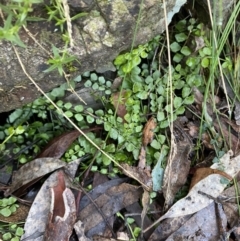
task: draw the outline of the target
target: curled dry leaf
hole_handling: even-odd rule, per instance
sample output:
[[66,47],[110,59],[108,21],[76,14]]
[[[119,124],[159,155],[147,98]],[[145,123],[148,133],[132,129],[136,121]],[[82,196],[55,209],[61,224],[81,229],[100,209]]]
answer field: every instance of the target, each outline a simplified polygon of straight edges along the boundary
[[73,227],[76,220],[76,209],[75,198],[73,194],[69,188],[66,188],[64,175],[63,171],[59,171],[57,177],[58,182],[57,185],[51,188],[51,205],[48,220],[48,222],[44,236],[44,241],[51,241],[55,240],[62,241],[68,241],[72,233]]
[[[50,190],[58,184],[58,171],[55,171],[49,176],[43,184],[40,190],[35,198],[33,203],[28,214],[24,227],[24,234],[21,239],[21,240],[32,241],[42,241],[46,229],[46,225],[48,221],[48,217],[50,212],[51,194]],[[69,178],[66,178],[65,181],[66,187],[70,187]],[[66,165],[68,166],[72,166],[72,162]],[[67,191],[64,195],[66,194],[66,198],[68,193]],[[74,174],[75,171],[71,169]]]

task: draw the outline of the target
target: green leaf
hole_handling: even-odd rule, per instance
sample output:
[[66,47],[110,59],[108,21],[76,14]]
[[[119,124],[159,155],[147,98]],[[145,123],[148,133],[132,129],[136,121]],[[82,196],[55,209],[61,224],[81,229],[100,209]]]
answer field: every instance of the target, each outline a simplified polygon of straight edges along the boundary
[[153,75],[152,75],[154,80],[156,80],[161,77],[159,76],[161,75],[159,70],[155,70],[157,71],[154,71]]
[[107,169],[103,168],[100,170],[101,175],[102,174],[107,174],[108,173]]
[[181,52],[183,55],[188,56],[191,54],[191,50],[186,46],[184,46],[183,48],[182,46]]
[[62,100],[58,100],[56,104],[58,107],[62,107],[63,105],[63,101]]
[[176,109],[180,107],[183,103],[182,102],[182,98],[180,97],[175,97],[173,103],[173,104]]
[[177,63],[181,62],[182,58],[183,60],[183,55],[179,53],[178,53],[174,55],[173,60],[173,61]]
[[81,105],[76,105],[75,107],[74,105],[74,110],[77,112],[82,112],[84,109],[85,108]]
[[114,62],[115,65],[118,66],[119,66],[126,62],[126,60],[125,55],[121,55],[117,56],[117,57]]
[[169,104],[167,105],[166,105],[164,109],[169,113],[171,112],[171,105]]
[[184,99],[184,104],[188,105],[193,103],[194,101],[194,97],[195,96],[191,95],[190,96]]
[[141,58],[147,58],[148,56],[148,54],[144,51],[143,50],[140,54]]
[[98,79],[99,83],[104,84],[105,84],[105,78],[102,76],[101,75]]
[[154,139],[151,143],[150,145],[155,149],[159,150],[161,148],[161,144],[156,140]]
[[19,241],[21,239],[18,237],[14,237],[9,241]]
[[133,68],[134,67],[140,64],[141,62],[141,58],[138,56],[134,56],[131,61],[132,63]]
[[69,101],[68,103],[64,104],[64,106],[68,111],[72,106],[72,105]]
[[21,134],[25,132],[25,128],[22,126],[18,126],[15,131],[16,131],[16,134]]
[[175,39],[178,41],[176,42],[181,42],[185,41],[188,37],[185,33],[178,33],[180,34],[175,34]]
[[8,205],[10,205],[14,204],[17,200],[17,199],[13,197],[9,197],[8,200]]
[[115,145],[114,144],[110,144],[108,145],[104,148],[105,153],[106,152],[112,153],[116,151]]
[[180,21],[175,25],[175,28],[180,32],[182,32],[187,29],[186,28],[187,21],[185,19]]
[[111,163],[111,161],[107,156],[103,155],[102,156],[102,161],[105,166],[109,166]]
[[175,81],[174,84],[175,89],[182,89],[185,84],[185,81],[181,80],[177,80],[179,81]]
[[3,234],[2,238],[3,236],[3,240],[9,240],[12,236],[10,232],[6,232],[8,233]]
[[197,58],[195,57],[189,57],[186,62],[186,64],[190,67],[194,67],[197,63]]
[[91,169],[92,172],[96,172],[98,170],[98,166],[92,166]]
[[59,87],[58,88],[54,88],[51,92],[51,95],[55,97],[62,97],[66,94],[65,93],[64,89],[63,89]]
[[96,73],[91,73],[90,75],[90,79],[91,81],[95,81],[99,78],[98,77]]
[[158,111],[157,116],[157,120],[160,121],[164,120],[165,119],[165,115],[163,111]]
[[128,62],[122,66],[122,69],[125,74],[130,73],[132,69],[134,66],[133,67],[131,62]]
[[166,136],[164,135],[160,135],[162,134],[158,135],[158,139],[161,144],[164,144],[166,140]]
[[210,61],[208,57],[204,57],[201,62],[201,66],[204,68],[210,67],[209,66]]
[[153,83],[153,78],[151,76],[147,76],[146,80],[145,78],[145,83],[148,84]]
[[90,115],[87,115],[86,119],[88,123],[91,123],[89,124],[94,123],[95,119],[95,118]]
[[110,123],[106,121],[104,123],[104,128],[106,132],[107,130],[107,132],[111,130],[112,127]]
[[81,121],[85,118],[80,114],[75,114],[74,116],[76,120],[80,122]]
[[0,214],[4,216],[5,217],[9,217],[11,214],[11,212],[9,208],[7,207],[4,208],[0,210]]
[[148,98],[148,92],[146,91],[142,91],[138,93],[137,96],[139,98],[142,100],[144,100]]
[[88,88],[92,86],[92,82],[89,80],[87,80],[84,84],[85,87]]
[[98,90],[99,88],[99,87],[98,83],[94,83],[92,86],[93,91],[94,90]]
[[131,74],[132,75],[139,75],[141,73],[141,69],[137,66],[136,66],[132,69]]
[[169,126],[169,121],[167,120],[165,120],[160,123],[160,128],[163,129]]
[[132,152],[135,148],[135,146],[131,143],[126,143],[126,148],[128,152]]
[[109,133],[110,137],[115,140],[118,139],[118,131],[116,129],[112,128]]
[[15,235],[22,237],[21,236],[23,235],[24,231],[24,229],[20,227],[17,227],[17,229],[15,233]]
[[22,109],[16,109],[14,112],[9,115],[8,119],[10,123],[12,123],[22,115],[23,111]]
[[136,93],[141,91],[142,89],[143,91],[143,87],[141,83],[135,82],[133,86],[133,93]]
[[125,140],[125,138],[121,135],[119,133],[118,138],[118,144],[120,144],[124,142]]
[[70,111],[66,111],[65,114],[67,117],[71,118],[73,115],[74,114]]
[[136,125],[135,130],[137,133],[142,131],[142,126],[137,126]]
[[185,98],[185,97],[189,96],[189,95],[191,92],[191,88],[187,86],[185,86],[184,88],[183,86],[182,93],[182,97]]
[[16,212],[17,208],[17,205],[13,205],[9,208],[11,212],[12,213]]
[[176,111],[176,115],[181,115],[185,112],[185,108],[186,107],[183,106],[179,107]]
[[181,48],[181,47],[177,42],[173,42],[170,46],[171,51],[175,53],[178,52]]
[[211,55],[211,48],[207,47],[204,47],[202,50],[205,55]]

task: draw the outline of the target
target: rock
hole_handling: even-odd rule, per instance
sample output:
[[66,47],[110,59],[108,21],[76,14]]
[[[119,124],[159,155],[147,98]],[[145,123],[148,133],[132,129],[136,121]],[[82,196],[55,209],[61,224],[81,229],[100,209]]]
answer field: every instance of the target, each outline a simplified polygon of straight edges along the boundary
[[[134,32],[139,13],[141,0],[110,0],[112,1],[102,0],[90,1],[84,0],[69,0],[70,9],[73,16],[82,11],[86,12],[89,14],[72,22],[72,27],[74,46],[68,51],[78,59],[73,64],[64,69],[71,79],[86,71],[96,70],[101,71],[114,69],[112,62],[119,53],[130,50],[133,40]],[[48,73],[42,72],[48,68],[47,62],[52,52],[52,44],[58,48],[63,49],[64,45],[60,31],[56,27],[53,22],[41,21],[28,22],[27,28],[34,38],[30,37],[29,33],[22,28],[18,34],[27,47],[25,48],[15,46],[26,72],[24,72],[20,64],[15,51],[10,42],[4,41],[0,42],[0,71],[1,75],[0,84],[0,112],[5,112],[17,108],[38,98],[41,94],[31,80],[34,80],[45,93],[58,86],[66,81],[64,77],[60,76],[57,70]],[[141,16],[135,38],[134,46],[148,42],[154,37],[165,30],[165,25],[163,5],[162,0],[145,0],[142,7]],[[168,0],[166,5],[167,11],[167,20],[170,24],[172,17],[187,0]],[[46,17],[45,5],[35,4],[32,11],[39,17]],[[3,26],[2,20],[0,20],[0,25]]]

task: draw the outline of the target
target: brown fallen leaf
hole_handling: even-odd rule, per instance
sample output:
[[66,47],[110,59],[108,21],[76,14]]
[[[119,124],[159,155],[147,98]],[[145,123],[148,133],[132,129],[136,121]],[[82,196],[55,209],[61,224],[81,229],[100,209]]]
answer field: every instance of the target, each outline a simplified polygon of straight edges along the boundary
[[226,179],[232,180],[232,177],[226,173],[222,171],[215,169],[213,169],[209,167],[201,167],[203,168],[198,168],[195,172],[193,177],[191,181],[191,184],[189,189],[190,191],[192,187],[200,181],[206,177],[212,174],[218,174],[223,175],[221,176],[228,178]]
[[73,194],[69,188],[66,188],[65,179],[63,171],[59,171],[57,176],[58,180],[58,183],[55,187],[51,188],[51,204],[50,211],[48,219],[48,223],[44,235],[44,241],[51,241],[55,240],[62,241],[68,241],[72,233],[73,227],[75,223],[76,219],[76,208],[75,199]]
[[124,89],[123,91],[112,94],[112,98],[111,96],[113,106],[114,106],[117,111],[117,115],[123,119],[124,122],[124,117],[127,113],[127,112],[125,104],[126,100],[125,95],[127,93]]
[[172,204],[176,194],[182,186],[186,183],[187,177],[189,173],[190,167],[191,162],[188,159],[189,153],[191,152],[192,146],[192,142],[184,131],[183,127],[179,126],[180,124],[176,122],[174,124],[174,135],[177,141],[177,142],[174,146],[174,154],[171,160],[169,158],[167,166],[164,173],[163,188],[163,192],[165,199],[165,205],[166,209]]
[[156,121],[154,117],[151,117],[147,122],[144,128],[143,133],[142,143],[144,147],[145,147],[152,142],[154,135],[154,131],[157,125]]
[[[44,182],[36,196],[28,214],[24,227],[24,233],[21,240],[33,241],[37,240],[42,241],[46,229],[46,225],[48,221],[48,217],[50,212],[51,200],[51,194],[50,189],[58,185],[58,172],[61,170],[57,170],[51,174]],[[66,187],[71,187],[72,183],[70,179],[74,178],[75,172],[73,167],[78,168],[75,166],[75,162],[80,163],[76,160],[69,163],[63,168],[65,172],[67,168],[68,175],[65,179]],[[68,191],[63,195],[67,194]]]
[[143,130],[142,143],[142,145],[139,156],[139,160],[138,167],[144,169],[146,165],[146,150],[145,150],[147,145],[151,143],[154,137],[154,131],[157,125],[156,121],[154,117],[151,117],[147,122]]
[[[133,166],[129,166],[128,164],[124,163],[123,165],[122,163],[123,172],[125,175],[131,177],[129,178],[133,178],[137,181],[142,184],[144,184],[144,186],[142,185],[147,191],[152,191],[152,186],[153,186],[151,173],[150,172],[147,168],[141,168]],[[128,174],[130,173],[131,175]]]
[[[48,143],[48,144],[43,150],[36,158],[45,157],[51,157],[60,158],[66,151],[72,143],[81,133],[77,130],[73,130],[73,131],[68,132],[56,137]],[[82,130],[85,133],[101,129],[101,127],[93,127],[95,128],[90,128]]]

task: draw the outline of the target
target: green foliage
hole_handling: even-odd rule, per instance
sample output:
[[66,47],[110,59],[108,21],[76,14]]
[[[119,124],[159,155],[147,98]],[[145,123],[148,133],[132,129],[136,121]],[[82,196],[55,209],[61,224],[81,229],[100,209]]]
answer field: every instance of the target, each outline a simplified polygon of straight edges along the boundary
[[0,27],[0,40],[6,40],[18,45],[21,47],[26,47],[24,43],[21,40],[18,34],[19,31],[23,25],[27,25],[27,21],[31,19],[30,17],[29,19],[29,13],[33,11],[32,5],[42,3],[42,0],[11,0],[6,3],[6,5],[0,4],[1,9],[3,12],[7,17],[3,27]]
[[52,58],[47,61],[47,64],[52,65],[49,68],[44,71],[45,73],[50,72],[54,70],[55,69],[57,69],[60,75],[62,76],[64,71],[63,68],[66,65],[73,62],[75,59],[76,61],[76,57],[70,55],[67,51],[67,49],[64,49],[60,54],[60,50],[54,46],[52,46],[52,50],[54,55],[53,58]]
[[4,223],[0,223],[0,232],[2,235],[3,240],[10,241],[19,241],[24,232],[24,229],[20,226],[22,226],[21,222],[20,224],[9,223],[9,224]]
[[[173,105],[171,109],[170,100],[171,94],[168,80],[169,70],[163,66],[159,70],[159,63],[157,59],[152,60],[156,47],[161,44],[159,36],[149,43],[135,49],[130,53],[126,53],[117,57],[115,62],[119,75],[124,77],[122,84],[123,94],[118,102],[125,106],[127,114],[122,118],[116,115],[113,100],[110,96],[112,92],[112,82],[93,72],[87,72],[75,78],[75,80],[54,89],[48,95],[67,116],[75,123],[82,128],[88,128],[99,125],[104,127],[104,137],[109,138],[107,143],[93,132],[87,134],[99,147],[119,162],[124,162],[132,165],[138,160],[142,142],[142,132],[147,121],[149,112],[155,117],[158,124],[153,141],[146,149],[147,161],[148,165],[159,163],[160,151],[167,144],[164,129],[170,125],[169,115],[173,110],[173,120],[184,113],[186,105],[193,104],[192,86],[203,86],[203,79],[199,73],[201,64],[206,68],[205,58],[209,59],[211,49],[205,45],[197,55],[187,44],[191,35],[204,38],[200,25],[191,19],[187,21],[181,21],[177,24],[175,33],[172,37],[171,49],[174,54],[173,58],[172,75]],[[26,142],[39,140],[38,145],[33,144],[32,148],[20,154],[19,159],[21,163],[28,161],[35,154],[54,136],[71,127],[67,121],[63,118],[62,113],[57,111],[43,96],[32,103],[15,111],[9,116],[7,125],[0,129],[0,138],[3,142],[0,148],[6,151],[6,144],[11,143],[18,144],[14,150],[15,153],[27,147]],[[114,175],[119,171],[113,163],[81,136],[72,145],[62,158],[68,162],[79,158],[88,153],[93,155],[96,160],[91,170]],[[76,83],[84,80],[84,84],[95,97],[107,105],[107,109],[93,110],[80,104],[64,103],[61,99],[70,87],[74,89]],[[57,47],[52,47],[56,58],[62,58]],[[61,60],[59,65],[51,65],[62,73]],[[163,162],[161,162],[157,169],[162,170]],[[178,53],[179,58],[176,62],[173,60]],[[28,121],[38,117],[37,121]],[[82,168],[87,168],[87,162]],[[156,180],[162,179],[156,175]],[[108,171],[111,165],[111,172]],[[167,146],[165,156],[168,150]],[[150,59],[151,61],[144,61]]]
[[10,198],[6,198],[0,199],[0,215],[4,216],[5,217],[9,217],[12,213],[16,212],[18,206],[15,202],[17,201],[17,199],[13,197],[8,197]]
[[115,60],[114,63],[119,70],[120,72],[119,74],[121,75],[130,73],[133,69],[141,63],[142,59],[147,58],[150,52],[155,48],[159,41],[160,37],[158,36],[157,36],[150,42],[144,45],[139,45],[137,49],[132,50],[132,52],[119,55]]

